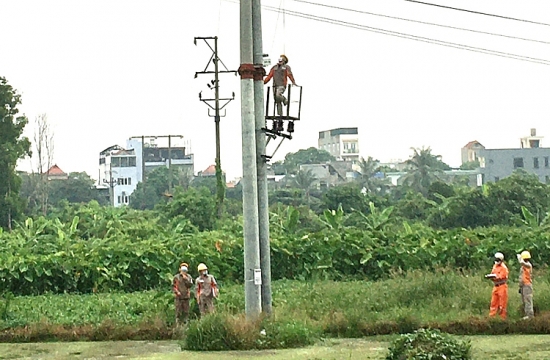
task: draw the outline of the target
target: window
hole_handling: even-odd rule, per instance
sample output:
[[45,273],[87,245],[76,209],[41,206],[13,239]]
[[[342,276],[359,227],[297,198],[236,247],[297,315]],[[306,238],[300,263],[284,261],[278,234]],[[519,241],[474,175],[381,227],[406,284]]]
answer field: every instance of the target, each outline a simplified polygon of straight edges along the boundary
[[102,165],[100,164],[105,164],[105,158],[103,157],[99,159],[99,164]]
[[117,181],[117,185],[131,185],[131,178],[118,178]]
[[514,158],[513,162],[514,168],[522,168],[524,167],[524,163],[523,158]]
[[129,204],[129,197],[128,195],[124,195],[120,196],[119,194],[118,199],[118,203],[121,204]]
[[539,159],[538,157],[534,157],[533,160],[533,167],[536,169],[540,168],[539,167]]
[[136,165],[136,158],[134,155],[133,157],[129,157],[129,166],[131,167],[135,167]]
[[545,159],[544,160],[545,168],[548,168],[549,166],[549,157],[547,156],[543,158]]

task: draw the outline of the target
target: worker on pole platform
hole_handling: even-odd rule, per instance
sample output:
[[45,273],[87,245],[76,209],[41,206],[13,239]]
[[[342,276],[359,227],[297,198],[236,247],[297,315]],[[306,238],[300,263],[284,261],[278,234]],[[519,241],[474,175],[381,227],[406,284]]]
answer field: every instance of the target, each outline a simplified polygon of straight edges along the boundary
[[291,80],[292,84],[296,86],[296,83],[291,70],[290,66],[288,64],[288,59],[285,55],[281,55],[278,61],[277,65],[273,66],[267,76],[264,80],[264,84],[267,84],[272,78],[273,80],[274,96],[277,108],[277,113],[280,117],[282,114],[282,105],[288,106],[288,100],[283,95],[284,92],[287,86],[287,79]]

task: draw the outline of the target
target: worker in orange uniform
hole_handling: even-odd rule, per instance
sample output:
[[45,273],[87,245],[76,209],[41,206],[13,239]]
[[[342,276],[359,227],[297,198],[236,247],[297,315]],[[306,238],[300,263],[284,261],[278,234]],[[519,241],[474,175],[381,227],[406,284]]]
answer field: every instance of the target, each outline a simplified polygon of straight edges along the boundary
[[506,319],[507,313],[508,289],[507,281],[508,279],[509,271],[507,267],[504,263],[504,255],[498,251],[495,255],[494,265],[490,274],[485,275],[485,278],[491,279],[494,284],[490,306],[490,316],[495,316],[498,312],[502,319]]
[[173,279],[173,290],[175,302],[175,315],[176,325],[178,325],[182,316],[184,323],[187,323],[189,315],[190,290],[193,285],[193,281],[192,277],[188,273],[188,264],[183,261],[180,265],[178,274],[175,275]]
[[530,261],[531,257],[530,253],[528,251],[524,251],[520,254],[517,254],[517,259],[521,266],[519,278],[519,292],[521,295],[522,303],[524,306],[525,317],[522,318],[525,320],[534,317],[533,302],[532,272],[533,267]]
[[196,294],[195,294],[197,302],[198,303],[201,316],[214,311],[214,306],[213,299],[218,297],[218,288],[217,283],[214,277],[208,273],[207,267],[204,263],[200,263],[198,266],[199,277],[196,280]]
[[264,80],[264,84],[267,84],[273,77],[274,97],[276,104],[278,116],[282,115],[282,103],[286,106],[288,105],[288,101],[283,95],[284,92],[287,86],[287,78],[291,80],[292,84],[296,86],[296,83],[291,70],[290,66],[288,66],[288,59],[285,55],[281,55],[278,61],[277,65],[273,66],[267,76]]

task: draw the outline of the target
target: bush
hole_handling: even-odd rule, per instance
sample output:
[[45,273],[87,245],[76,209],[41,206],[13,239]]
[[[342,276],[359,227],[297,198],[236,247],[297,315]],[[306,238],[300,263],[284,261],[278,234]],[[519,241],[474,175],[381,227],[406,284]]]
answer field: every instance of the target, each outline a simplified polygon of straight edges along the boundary
[[320,337],[320,330],[296,319],[286,319],[266,318],[248,322],[244,316],[231,316],[227,314],[217,313],[208,315],[197,321],[191,321],[181,344],[182,349],[198,351],[250,350],[257,349],[294,348],[313,344]]
[[391,343],[386,360],[471,360],[471,345],[469,341],[459,341],[448,334],[442,333],[438,330],[420,329],[411,334],[402,335]]

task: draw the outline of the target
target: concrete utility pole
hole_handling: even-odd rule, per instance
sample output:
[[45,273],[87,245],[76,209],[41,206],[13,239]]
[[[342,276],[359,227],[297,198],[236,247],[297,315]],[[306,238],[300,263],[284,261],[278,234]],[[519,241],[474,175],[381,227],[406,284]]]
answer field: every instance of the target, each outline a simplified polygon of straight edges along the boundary
[[262,309],[266,314],[271,314],[272,308],[271,277],[270,247],[269,212],[268,195],[267,172],[267,163],[264,157],[266,153],[266,136],[263,129],[266,125],[265,121],[264,106],[264,88],[263,79],[265,75],[265,70],[263,64],[262,26],[261,17],[261,0],[252,0],[253,53],[253,59],[255,68],[254,87],[254,102],[256,137],[256,152],[258,199],[259,233],[260,253],[260,263],[262,279],[261,291]]
[[244,231],[245,310],[247,318],[252,319],[257,318],[261,311],[261,282],[262,278],[260,266],[260,253],[259,246],[257,172],[256,155],[255,115],[254,106],[254,80],[255,68],[253,64],[253,42],[252,19],[252,0],[240,0],[240,54],[241,64],[239,71],[241,78],[241,109],[242,131],[243,199]]
[[[215,161],[216,169],[216,176],[217,184],[216,188],[218,217],[222,217],[223,207],[223,203],[225,195],[225,185],[222,178],[220,142],[220,111],[232,100],[234,100],[234,92],[232,98],[220,99],[219,94],[219,73],[236,73],[236,71],[230,71],[227,68],[219,58],[218,53],[218,36],[214,37],[195,37],[194,40],[195,46],[198,39],[199,40],[204,40],[213,53],[204,71],[195,73],[195,79],[198,74],[214,74],[214,80],[207,84],[209,89],[214,89],[215,93],[214,99],[202,99],[202,91],[199,95],[199,99],[207,104],[210,108],[214,110],[216,144],[216,157]],[[214,63],[214,71],[207,71],[210,63]],[[219,71],[219,62],[223,65],[225,69],[224,71]],[[211,46],[208,40],[214,40],[214,47]],[[220,101],[227,101],[224,105],[220,107]],[[208,103],[214,101],[214,107]]]

